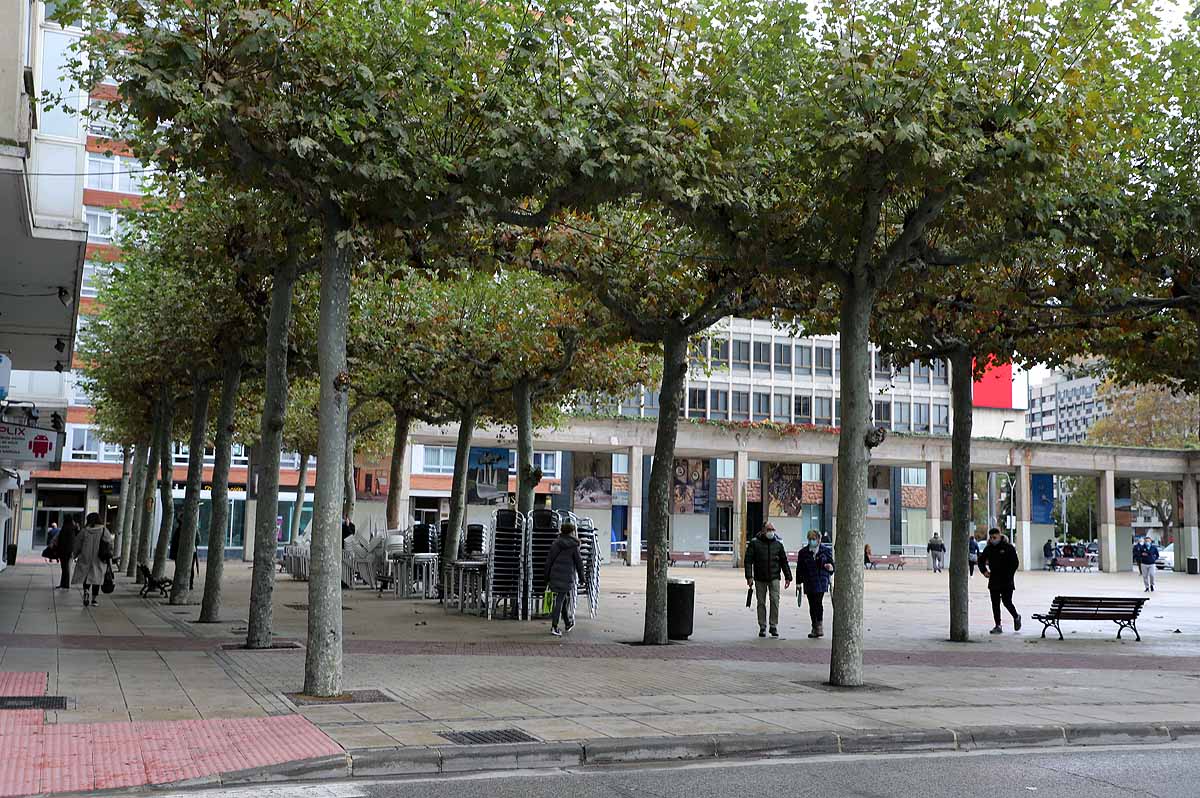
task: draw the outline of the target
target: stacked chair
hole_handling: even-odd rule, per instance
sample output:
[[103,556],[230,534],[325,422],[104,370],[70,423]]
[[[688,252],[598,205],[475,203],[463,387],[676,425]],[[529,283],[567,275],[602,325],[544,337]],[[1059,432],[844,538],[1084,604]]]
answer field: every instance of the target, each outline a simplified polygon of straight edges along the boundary
[[500,604],[505,604],[505,614],[509,617],[524,618],[529,601],[529,572],[527,520],[524,515],[513,509],[497,509],[493,514],[490,544],[487,548],[486,599],[488,620],[492,618]]

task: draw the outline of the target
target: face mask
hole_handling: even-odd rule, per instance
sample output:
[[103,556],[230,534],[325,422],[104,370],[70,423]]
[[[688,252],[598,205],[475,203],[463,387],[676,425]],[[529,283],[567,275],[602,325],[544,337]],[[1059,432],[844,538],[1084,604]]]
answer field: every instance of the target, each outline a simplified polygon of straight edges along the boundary
[[818,548],[819,544],[819,540],[813,539],[808,540],[808,546],[810,549],[814,549]]

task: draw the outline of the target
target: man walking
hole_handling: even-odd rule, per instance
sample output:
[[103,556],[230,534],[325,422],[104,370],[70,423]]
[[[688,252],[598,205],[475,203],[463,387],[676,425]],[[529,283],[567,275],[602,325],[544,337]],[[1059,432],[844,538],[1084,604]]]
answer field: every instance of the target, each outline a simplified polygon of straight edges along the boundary
[[933,573],[939,573],[943,571],[946,547],[938,532],[934,532],[927,545],[927,552],[931,560]]
[[998,528],[991,528],[989,532],[988,544],[980,555],[978,563],[981,573],[990,580],[988,584],[995,625],[990,634],[1003,634],[1000,608],[1002,603],[1013,619],[1014,630],[1019,631],[1022,625],[1022,618],[1013,605],[1012,598],[1015,588],[1014,578],[1020,564],[1018,555],[1015,548]]
[[1159,551],[1157,546],[1150,536],[1146,535],[1138,545],[1134,547],[1134,560],[1140,569],[1144,585],[1144,592],[1153,592],[1155,588],[1155,573],[1157,568],[1156,564],[1159,559]]
[[785,577],[784,589],[789,588],[792,582],[792,574],[787,558],[786,550],[776,534],[774,526],[768,522],[756,537],[749,542],[744,559],[747,586],[755,589],[757,601],[757,615],[759,627],[759,637],[766,637],[768,626],[767,600],[769,595],[770,604],[769,627],[771,637],[778,637],[778,629],[780,594],[780,573]]

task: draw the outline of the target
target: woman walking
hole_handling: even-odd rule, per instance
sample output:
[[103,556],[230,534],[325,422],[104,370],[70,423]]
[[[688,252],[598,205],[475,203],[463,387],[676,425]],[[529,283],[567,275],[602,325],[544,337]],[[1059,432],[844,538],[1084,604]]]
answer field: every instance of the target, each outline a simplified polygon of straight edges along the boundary
[[83,586],[83,606],[98,606],[98,595],[105,576],[106,567],[112,556],[113,537],[105,527],[100,524],[100,517],[96,512],[87,515],[86,526],[76,537],[74,548],[74,555],[77,559],[76,568],[71,584]]
[[808,638],[823,638],[823,597],[829,590],[834,567],[833,553],[830,546],[821,544],[819,534],[815,529],[808,533],[807,546],[799,551],[796,570],[797,590],[807,597],[812,628]]
[[575,625],[575,620],[571,613],[571,595],[575,588],[577,575],[580,582],[585,578],[584,567],[580,551],[580,543],[575,534],[575,526],[567,521],[561,527],[559,536],[553,542],[548,553],[545,568],[545,581],[553,596],[553,607],[551,617],[552,628],[551,633],[555,636],[562,636],[559,626],[560,616],[564,624],[565,631],[569,633]]

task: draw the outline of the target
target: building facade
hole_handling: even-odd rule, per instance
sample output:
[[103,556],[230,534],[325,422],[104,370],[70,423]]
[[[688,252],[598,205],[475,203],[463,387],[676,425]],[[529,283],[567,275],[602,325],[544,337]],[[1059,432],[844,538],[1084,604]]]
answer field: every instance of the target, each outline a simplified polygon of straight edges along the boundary
[[1053,373],[1048,380],[1029,388],[1028,408],[1026,412],[1026,437],[1031,440],[1077,443],[1085,441],[1093,423],[1109,414],[1109,410],[1098,393],[1102,381],[1098,377],[1071,371]]

